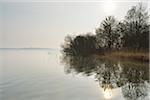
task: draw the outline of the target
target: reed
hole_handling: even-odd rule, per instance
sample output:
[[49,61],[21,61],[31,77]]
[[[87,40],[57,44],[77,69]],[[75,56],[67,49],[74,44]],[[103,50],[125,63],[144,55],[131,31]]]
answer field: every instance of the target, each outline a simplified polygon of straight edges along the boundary
[[122,51],[112,51],[105,53],[103,57],[105,58],[112,59],[122,59],[131,60],[140,61],[149,62],[149,52],[147,51],[133,51],[127,50],[129,51],[120,50]]

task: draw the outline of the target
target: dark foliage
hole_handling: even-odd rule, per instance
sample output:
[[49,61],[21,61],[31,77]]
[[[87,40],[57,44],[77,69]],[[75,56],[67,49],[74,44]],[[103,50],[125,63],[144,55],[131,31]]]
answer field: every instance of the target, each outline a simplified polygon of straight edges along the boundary
[[148,49],[149,47],[149,27],[150,29],[148,21],[149,16],[147,10],[146,12],[146,8],[143,7],[142,4],[137,5],[139,6],[134,6],[128,11],[124,21],[123,23],[124,25],[124,30],[122,30],[123,38],[122,37],[123,41],[123,45],[125,48],[140,49]]
[[63,52],[67,54],[68,55],[87,55],[95,53],[98,51],[103,53],[104,52],[107,50],[117,50],[121,49],[142,50],[148,50],[149,48],[149,31],[150,25],[148,21],[149,19],[148,11],[144,7],[140,2],[137,6],[133,6],[127,13],[124,20],[120,22],[116,20],[113,16],[110,16],[106,17],[106,19],[102,21],[99,28],[96,29],[96,35],[87,34],[85,35],[79,35],[75,37],[71,36],[67,36],[65,39],[65,42],[63,46],[62,45],[63,51]]
[[70,37],[72,36],[67,36],[65,40],[66,40],[66,44],[63,45],[63,52],[64,52],[68,55],[87,55],[95,52],[95,51],[97,47],[96,41],[96,37],[93,35],[88,34],[86,35],[79,35],[74,38]]

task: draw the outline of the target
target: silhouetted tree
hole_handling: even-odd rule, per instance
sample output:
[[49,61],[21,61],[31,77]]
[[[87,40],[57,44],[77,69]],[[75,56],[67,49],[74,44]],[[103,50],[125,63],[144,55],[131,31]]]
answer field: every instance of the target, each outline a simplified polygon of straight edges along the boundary
[[124,29],[122,30],[124,37],[123,35],[123,39],[124,43],[123,46],[127,48],[138,49],[142,49],[149,48],[149,25],[148,21],[149,17],[148,13],[145,7],[140,3],[136,6],[134,6],[128,11],[124,21]]
[[112,16],[109,16],[104,20],[103,21],[98,29],[96,29],[96,36],[98,40],[100,45],[103,47],[110,48],[108,49],[115,48],[116,45],[118,41],[119,36],[120,36],[117,31],[116,28],[118,23],[117,23],[116,19]]
[[96,35],[89,34],[89,33],[85,35],[71,36],[66,36],[64,45],[62,46],[63,50],[63,52],[69,55],[87,55],[92,54],[98,51],[99,52],[104,55],[104,51],[105,49],[109,50],[125,48],[126,49],[140,50],[141,49],[148,50],[149,48],[149,31],[150,25],[148,21],[149,19],[148,11],[146,9],[140,2],[137,6],[133,6],[127,13],[124,20],[119,22],[112,16],[109,16],[105,18],[100,25],[100,27],[96,29]]
[[96,38],[95,36],[90,34],[85,34],[87,35],[79,35],[74,38],[70,36],[67,36],[65,40],[65,44],[62,46],[64,54],[65,53],[71,55],[88,55],[93,53],[93,51],[94,53],[97,47],[97,43]]

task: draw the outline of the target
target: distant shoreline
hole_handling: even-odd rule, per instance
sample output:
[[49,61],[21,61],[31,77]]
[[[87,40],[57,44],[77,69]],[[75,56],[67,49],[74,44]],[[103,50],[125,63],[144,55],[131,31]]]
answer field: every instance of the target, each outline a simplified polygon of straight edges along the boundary
[[2,50],[11,49],[25,49],[23,50],[27,49],[25,50],[30,49],[31,50],[32,49],[36,49],[34,50],[39,49],[44,50],[48,49],[46,50],[58,50],[60,48],[0,48],[1,50],[4,49]]

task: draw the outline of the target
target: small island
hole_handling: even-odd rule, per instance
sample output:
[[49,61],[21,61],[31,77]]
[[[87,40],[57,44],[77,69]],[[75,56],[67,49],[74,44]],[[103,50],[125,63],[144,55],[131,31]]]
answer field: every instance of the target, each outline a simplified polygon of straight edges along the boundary
[[95,30],[95,34],[89,32],[85,34],[76,35],[72,34],[73,35],[68,35],[65,37],[65,41],[63,45],[62,46],[62,50],[65,55],[78,56],[78,55],[83,56],[95,55],[99,55],[100,58],[113,60],[116,59],[123,59],[146,62],[149,62],[149,30],[150,26],[149,21],[149,17],[148,13],[147,8],[142,5],[142,2],[137,5],[132,7],[128,10],[126,15],[123,20],[119,21],[113,16],[109,16],[104,19],[100,24],[100,26]]

